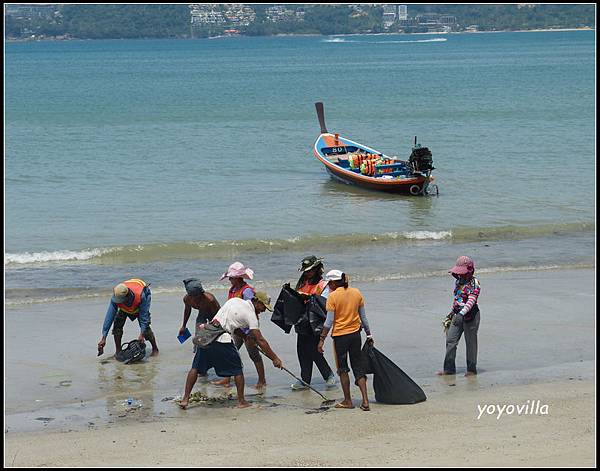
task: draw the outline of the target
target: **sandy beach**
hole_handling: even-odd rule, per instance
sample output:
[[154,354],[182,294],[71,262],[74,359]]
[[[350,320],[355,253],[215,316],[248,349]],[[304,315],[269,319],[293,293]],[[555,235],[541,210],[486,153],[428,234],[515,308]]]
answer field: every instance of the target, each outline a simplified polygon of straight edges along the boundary
[[[388,406],[375,404],[369,414],[357,410],[306,414],[301,411],[257,406],[245,411],[229,408],[205,410],[200,406],[188,410],[188,417],[169,417],[146,421],[137,421],[117,426],[78,431],[10,435],[6,437],[5,466],[192,466],[196,467],[323,466],[349,467],[362,466],[591,466],[595,464],[594,382],[573,381],[498,388],[472,391],[467,384],[453,388],[451,397],[430,397],[427,402],[412,406]],[[478,421],[477,404],[521,402],[533,397],[551,406],[548,416],[483,416]],[[217,444],[225,442],[231,444],[224,449]]]
[[[128,367],[108,358],[114,347],[109,339],[107,356],[96,358],[95,349],[108,299],[24,306],[5,311],[5,466],[463,466],[593,466],[595,462],[595,269],[512,271],[481,274],[479,376],[465,379],[464,340],[458,348],[456,377],[436,377],[443,359],[444,345],[441,322],[450,302],[452,283],[450,276],[356,284],[365,296],[376,347],[393,360],[424,389],[428,401],[414,405],[395,406],[376,403],[369,379],[372,411],[321,409],[321,398],[311,391],[293,392],[288,388],[293,379],[266,361],[268,389],[262,397],[249,387],[257,377],[245,351],[241,353],[245,366],[249,409],[237,410],[234,401],[212,404],[196,404],[183,412],[172,400],[180,394],[192,357],[190,341],[181,346],[175,339],[182,314],[181,296],[162,294],[153,295],[152,322],[161,352],[159,356]],[[264,316],[261,322],[263,333],[289,369],[298,372],[294,334],[286,335]],[[312,384],[327,397],[341,399],[341,388],[328,389],[315,369]],[[223,389],[199,381],[196,389],[212,397],[223,396]],[[126,323],[124,341],[137,336],[137,325]],[[124,401],[131,396],[140,407],[128,407]],[[330,340],[326,347],[326,357],[333,364]],[[353,386],[353,396],[358,406],[358,389]],[[225,292],[214,292],[222,302]]]

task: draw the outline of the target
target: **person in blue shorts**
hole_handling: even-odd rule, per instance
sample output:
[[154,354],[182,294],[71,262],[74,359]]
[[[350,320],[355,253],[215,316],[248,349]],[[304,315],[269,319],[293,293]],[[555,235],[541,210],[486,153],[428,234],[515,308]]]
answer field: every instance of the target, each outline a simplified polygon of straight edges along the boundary
[[[259,327],[259,314],[267,310],[272,311],[270,299],[266,293],[261,291],[256,291],[252,299],[246,300],[239,298],[229,299],[219,310],[210,323],[214,326],[221,328],[223,332],[209,344],[197,349],[191,368],[187,375],[184,394],[179,404],[184,410],[189,404],[190,395],[199,375],[205,375],[210,368],[214,368],[217,375],[223,377],[234,377],[237,391],[238,407],[243,408],[251,406],[244,398],[244,378],[242,361],[232,338],[234,334],[243,336],[246,340],[257,346],[271,360],[276,368],[283,368],[282,362],[272,349],[262,334]],[[248,329],[249,333],[245,335],[244,330]]]

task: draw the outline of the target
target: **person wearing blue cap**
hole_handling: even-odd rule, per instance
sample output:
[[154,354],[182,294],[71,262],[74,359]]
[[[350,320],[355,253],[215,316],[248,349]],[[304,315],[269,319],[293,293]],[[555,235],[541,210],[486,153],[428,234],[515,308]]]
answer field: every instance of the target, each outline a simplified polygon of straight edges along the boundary
[[210,321],[220,308],[220,305],[214,295],[205,291],[200,281],[193,278],[183,280],[183,282],[187,293],[183,299],[184,306],[183,321],[178,334],[180,336],[185,332],[188,321],[193,309],[197,309],[198,313],[195,321],[195,325],[201,324]]

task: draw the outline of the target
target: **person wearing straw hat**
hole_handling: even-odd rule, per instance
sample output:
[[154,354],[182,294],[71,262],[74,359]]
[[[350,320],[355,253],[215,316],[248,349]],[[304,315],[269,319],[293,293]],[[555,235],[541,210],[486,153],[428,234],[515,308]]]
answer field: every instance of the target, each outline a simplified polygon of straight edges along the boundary
[[[294,326],[297,336],[297,352],[298,360],[300,365],[302,382],[298,381],[292,384],[291,388],[295,390],[304,390],[308,388],[306,385],[311,383],[312,377],[313,363],[316,364],[320,372],[328,387],[335,386],[336,379],[334,374],[322,352],[319,352],[317,348],[319,340],[319,336],[314,334],[307,320]],[[304,258],[299,269],[302,273],[296,285],[295,290],[300,293],[306,296],[315,295],[323,295],[327,285],[327,281],[323,280],[323,260],[313,255]]]
[[372,343],[373,339],[366,316],[362,293],[358,289],[349,287],[347,275],[339,270],[331,270],[324,276],[331,290],[326,303],[327,316],[320,337],[318,349],[321,353],[328,333],[332,332],[337,369],[344,396],[343,400],[334,407],[344,409],[354,409],[350,392],[350,386],[348,362],[348,355],[355,380],[355,384],[359,387],[362,398],[360,408],[364,411],[370,410],[366,381],[367,364],[361,350],[361,336],[360,331],[364,329],[367,336],[367,341]]
[[106,314],[102,329],[102,337],[98,344],[98,355],[102,355],[106,343],[106,339],[111,326],[113,326],[113,333],[116,349],[115,356],[121,351],[123,328],[128,317],[132,321],[137,319],[140,326],[140,333],[138,339],[142,344],[146,338],[152,344],[152,356],[157,356],[159,352],[154,334],[150,326],[151,322],[151,315],[149,310],[151,303],[151,292],[148,284],[140,279],[134,278],[125,281],[115,286],[113,290],[113,294]]
[[[254,275],[254,271],[240,262],[235,262],[228,267],[227,272],[223,273],[220,280],[228,278],[231,284],[228,294],[228,299],[237,298],[248,300],[252,299],[255,293],[254,288],[244,280],[248,279],[252,280]],[[254,389],[261,390],[266,387],[266,380],[263,360],[258,349],[253,342],[245,341],[243,336],[233,333],[233,340],[235,345],[238,350],[245,344],[249,356],[256,368],[258,379]],[[227,377],[221,380],[215,381],[212,384],[228,387],[230,387],[231,377]]]
[[283,368],[283,363],[271,348],[269,344],[263,336],[259,327],[259,314],[267,310],[272,311],[269,297],[265,291],[255,291],[251,300],[246,300],[235,297],[228,300],[219,310],[210,323],[214,327],[220,328],[222,332],[217,332],[218,336],[208,344],[197,349],[191,368],[187,375],[184,395],[179,403],[180,407],[184,409],[188,406],[191,392],[199,374],[204,376],[210,368],[214,368],[218,376],[227,377],[234,377],[237,391],[238,407],[243,408],[251,406],[244,398],[244,387],[245,383],[241,358],[232,337],[235,333],[260,348],[268,358],[272,360],[274,367]]
[[463,332],[465,336],[467,371],[465,376],[477,375],[477,352],[478,346],[477,337],[480,320],[480,311],[477,303],[480,292],[480,283],[474,275],[475,268],[473,260],[467,256],[460,256],[449,272],[456,280],[455,284],[452,310],[447,317],[449,324],[446,334],[446,352],[443,369],[437,375],[452,375],[456,374],[455,361],[457,347]]

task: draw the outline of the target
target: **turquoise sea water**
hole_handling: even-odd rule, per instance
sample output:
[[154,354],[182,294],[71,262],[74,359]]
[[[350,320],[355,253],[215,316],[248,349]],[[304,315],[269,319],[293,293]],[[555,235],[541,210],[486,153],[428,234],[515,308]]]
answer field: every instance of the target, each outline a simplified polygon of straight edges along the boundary
[[[595,265],[595,31],[443,35],[245,38],[7,43],[5,49],[5,279],[8,304],[104,294],[128,275],[144,277],[157,289],[182,290],[181,279],[196,275],[211,286],[232,261],[241,260],[254,268],[257,279],[271,286],[297,277],[300,258],[312,253],[325,257],[327,268],[342,268],[358,279],[400,278],[442,273],[463,253],[472,255],[482,270]],[[352,188],[332,181],[310,151],[319,129],[313,104],[323,100],[328,129],[392,155],[408,158],[414,136],[432,150],[439,197],[396,196]]]

